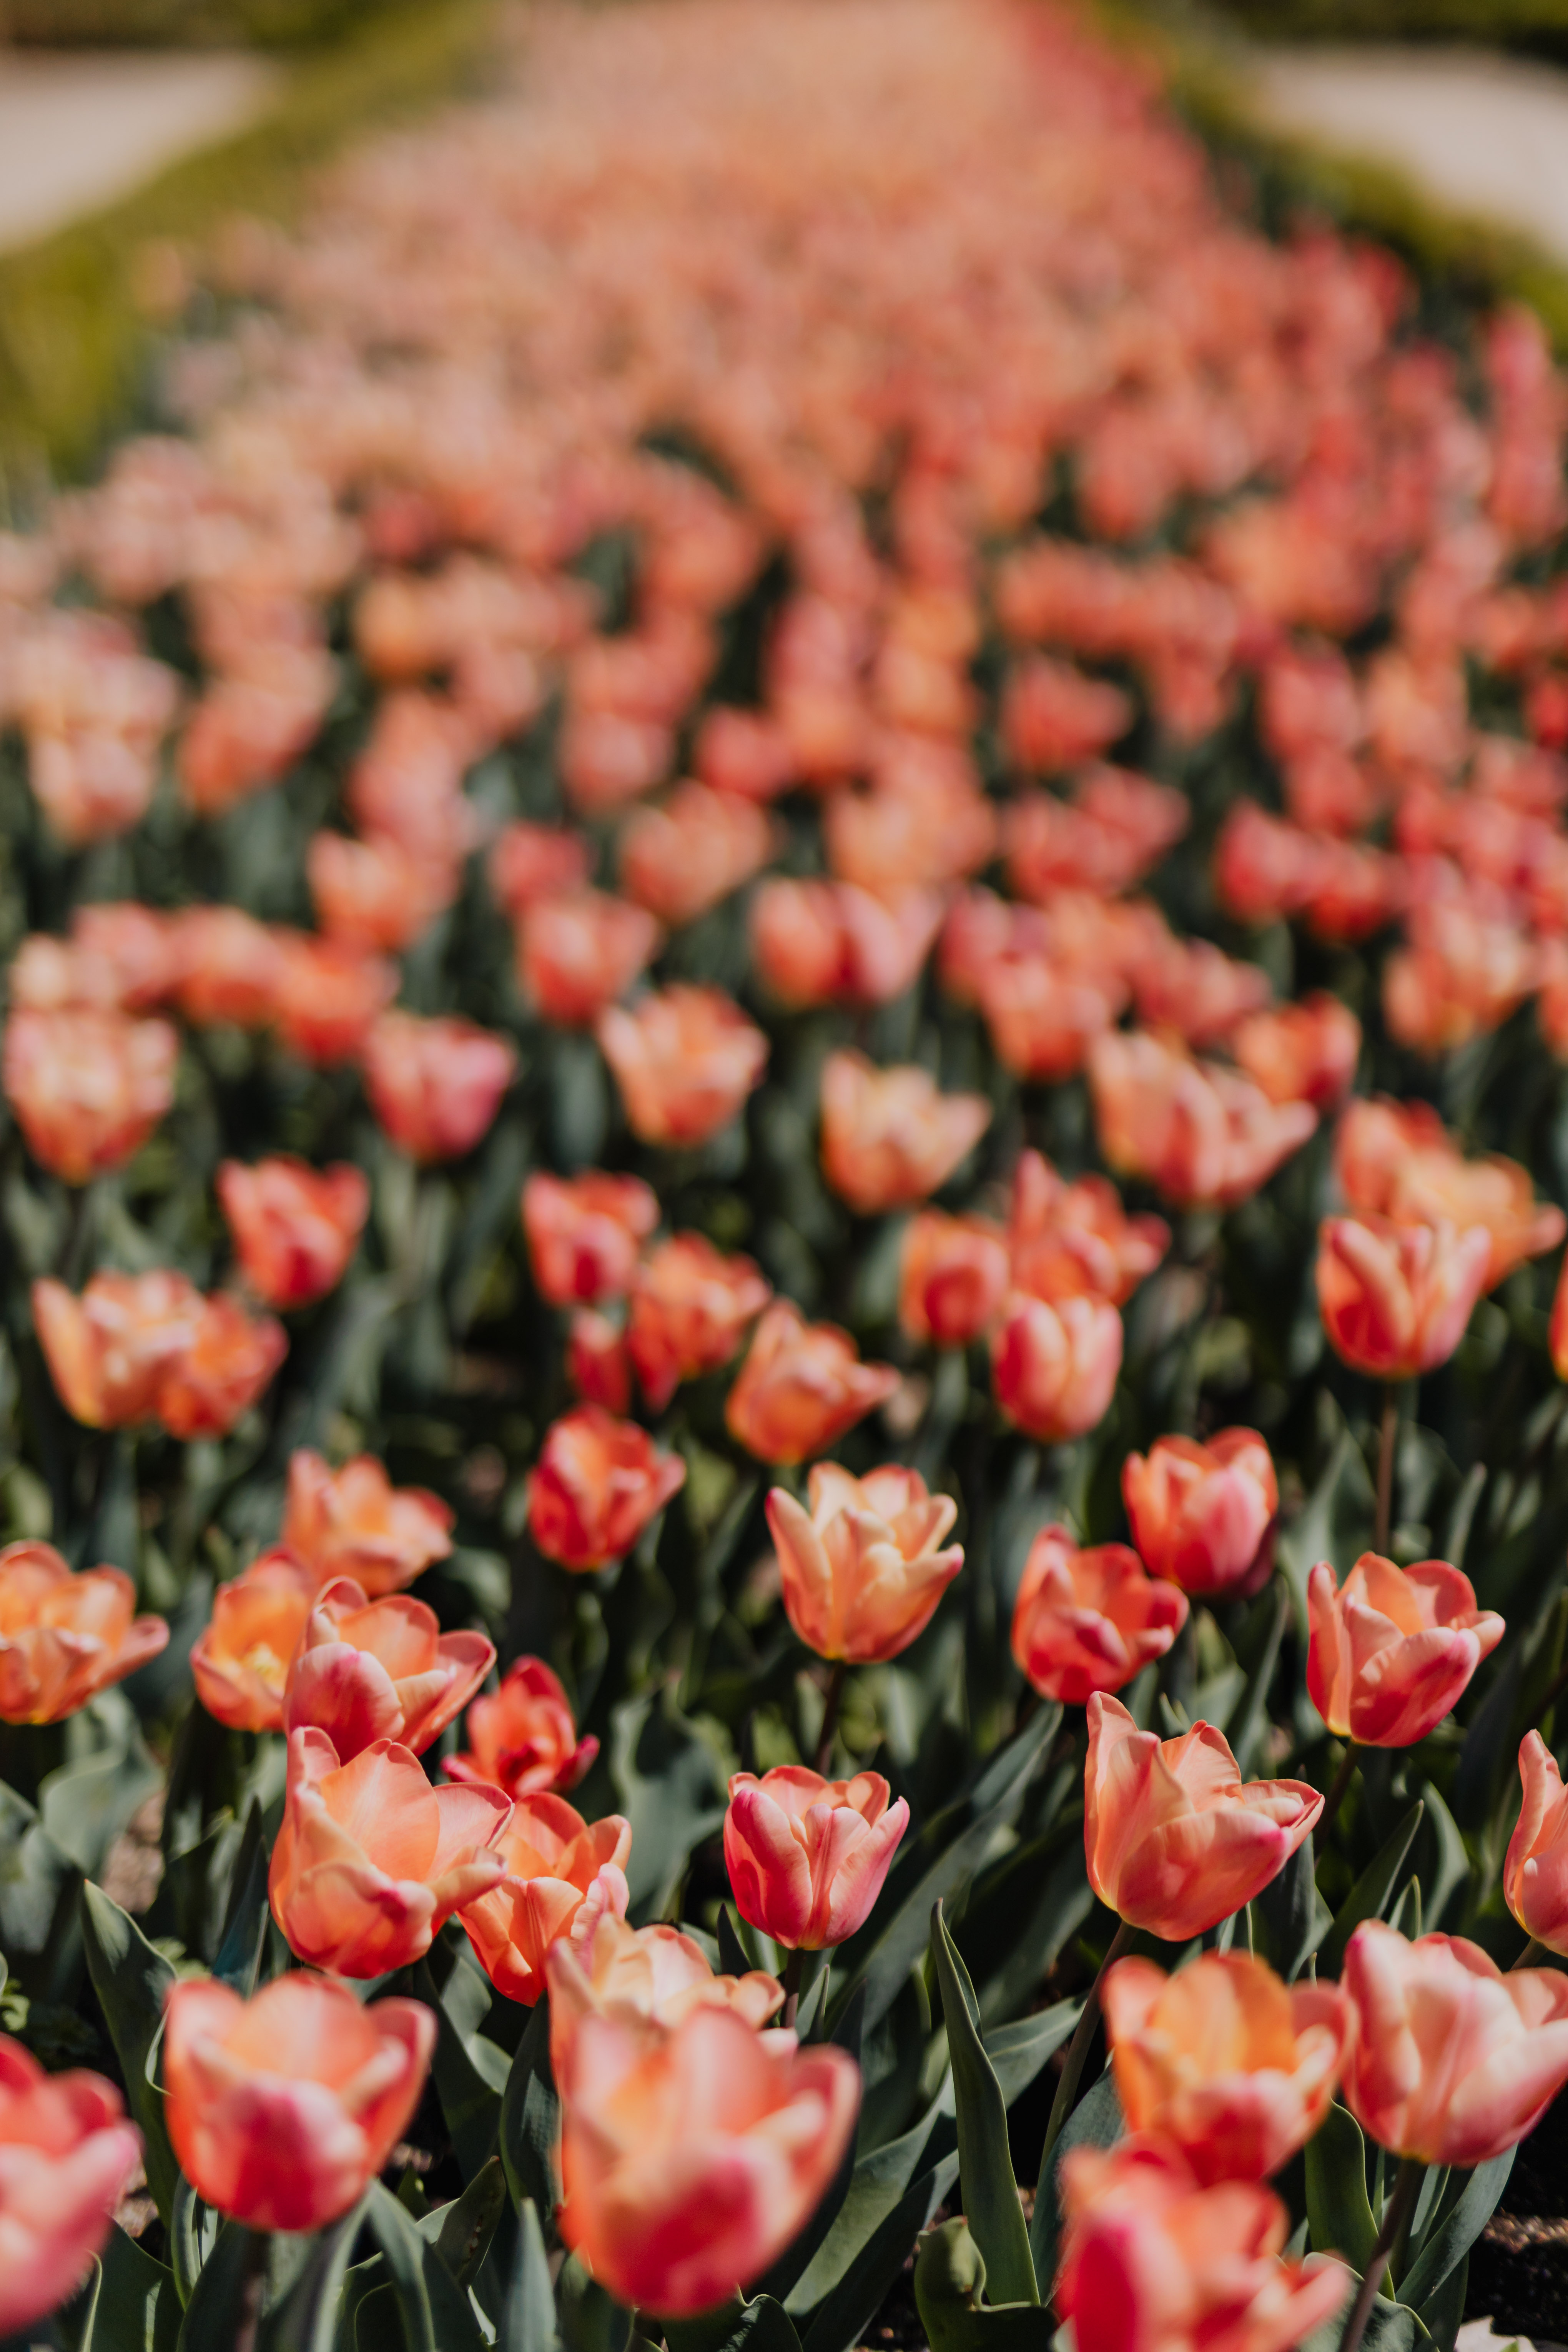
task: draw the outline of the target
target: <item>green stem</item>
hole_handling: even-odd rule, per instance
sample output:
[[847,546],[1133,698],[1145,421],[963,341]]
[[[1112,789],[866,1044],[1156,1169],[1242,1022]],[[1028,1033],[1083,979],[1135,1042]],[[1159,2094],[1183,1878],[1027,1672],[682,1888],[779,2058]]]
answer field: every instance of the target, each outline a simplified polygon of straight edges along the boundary
[[1135,1931],[1126,1921],[1121,1921],[1087,1997],[1063,2066],[1047,2127],[1042,2168],[1077,2103],[1077,2094],[1100,2011],[1100,1989],[1109,1969],[1123,1955]]
[[1359,1752],[1356,1743],[1351,1741],[1346,1744],[1345,1753],[1326,1795],[1324,1805],[1314,1832],[1314,1851],[1321,1852],[1326,1843],[1330,1831],[1356,1768]]
[[794,2028],[798,2009],[805,1960],[805,1949],[798,1948],[790,1952],[782,1980],[784,1997],[780,2023],[785,2030]]
[[1551,1947],[1532,1937],[1510,1966],[1509,1972],[1521,1969],[1543,1965],[1554,1956]]
[[815,1769],[819,1776],[826,1776],[833,1751],[847,1669],[845,1660],[833,1660],[826,1695],[822,1724],[815,1760]]
[[1388,1557],[1391,1530],[1394,1469],[1397,1438],[1399,1412],[1398,1390],[1391,1381],[1384,1387],[1377,1465],[1376,1509],[1373,1549],[1380,1556]]
[[1380,2231],[1341,2342],[1340,2352],[1358,2352],[1367,2322],[1385,2273],[1404,2247],[1426,2166],[1420,2159],[1408,2156],[1402,2160],[1385,2209]]

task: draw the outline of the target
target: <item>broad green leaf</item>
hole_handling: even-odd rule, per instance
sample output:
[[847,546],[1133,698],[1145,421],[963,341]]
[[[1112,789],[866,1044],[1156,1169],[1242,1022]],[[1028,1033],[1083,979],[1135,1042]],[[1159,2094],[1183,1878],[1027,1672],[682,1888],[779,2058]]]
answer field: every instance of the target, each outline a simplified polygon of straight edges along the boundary
[[566,2352],[626,2352],[632,2315],[594,2280],[574,2253],[563,2265],[559,2278],[558,2308],[561,2336]]
[[610,1769],[622,1810],[634,1830],[627,1873],[631,1904],[636,1916],[663,1916],[693,1850],[722,1824],[726,1805],[726,1780],[720,1756],[676,1709],[670,1694],[654,1692],[624,1702],[612,1714]]
[[303,2268],[286,2294],[263,2317],[257,2337],[257,2352],[332,2352],[338,2331],[343,2286],[349,2260],[363,2215],[364,2202],[362,2199],[347,2214],[315,2238]]
[[978,2032],[978,2005],[962,1961],[952,1945],[939,1902],[933,1906],[931,1929],[931,1954],[941,1991],[954,2084],[961,2173],[966,2219],[998,2302],[1038,2302],[1039,2295],[1011,2160],[1005,2096]]
[[1403,1867],[1423,1818],[1424,1805],[1418,1799],[1408,1809],[1376,1855],[1353,1885],[1319,1950],[1320,1974],[1337,1979],[1342,1966],[1345,1949],[1354,1930],[1364,1919],[1383,1917],[1391,1905]]
[[79,2341],[79,2352],[177,2352],[183,2312],[173,2273],[113,2222],[100,2258],[100,2271],[90,2316]]
[[1277,1557],[1290,1588],[1299,1631],[1304,1642],[1308,1630],[1307,1585],[1313,1565],[1327,1559],[1340,1571],[1369,1547],[1373,1526],[1375,1496],[1361,1448],[1325,1391],[1320,1397],[1320,1412],[1331,1417],[1335,1432],[1326,1466],[1301,1511],[1278,1538]]
[[214,2352],[214,2347],[236,2345],[256,2312],[264,2285],[268,2253],[268,2238],[230,2221],[224,2225],[195,2283],[185,2308],[178,2339],[178,2352]]
[[1332,1923],[1331,1915],[1315,1885],[1315,1855],[1310,1840],[1306,1841],[1250,1906],[1253,1949],[1288,1982],[1293,1981]]
[[[466,2183],[474,2181],[495,2150],[501,2119],[501,2092],[481,2072],[472,2046],[473,2039],[464,2033],[451,2013],[444,1992],[438,1990],[427,1962],[421,1962],[414,1972],[414,1991],[437,2017],[437,2037],[432,2071],[455,2154]],[[459,1993],[468,1964],[459,1958],[452,1974],[458,1982],[449,1988]]]
[[558,2339],[554,2294],[538,2211],[531,2200],[525,2198],[519,2208],[516,2252],[497,2339],[497,2352],[557,2352]]
[[931,2352],[1048,2352],[1056,2333],[1055,2316],[1037,2303],[988,2304],[981,2299],[986,2278],[985,2264],[963,2219],[945,2222],[926,2235],[916,2261],[914,2283],[917,2304]]
[[148,2060],[162,2032],[164,2002],[175,1973],[168,1961],[147,1942],[133,1920],[100,1888],[89,1883],[82,1890],[81,1926],[89,1972],[119,2058],[132,2115],[142,2132],[148,2186],[166,2225],[170,2220],[179,2171],[168,2137],[162,2095],[148,2079]]
[[1254,1607],[1270,1612],[1265,1620],[1261,1649],[1240,1696],[1222,1727],[1244,1778],[1248,1776],[1253,1752],[1266,1717],[1266,1705],[1289,1612],[1290,1599],[1287,1580],[1277,1576]]
[[[793,2289],[826,2239],[843,2207],[856,2168],[856,2142],[852,2134],[837,2171],[807,2221],[766,2273],[752,2284],[752,2295],[782,2302]],[[861,2057],[861,2026],[864,2002],[858,1992],[829,2038],[859,2064]]]
[[1044,2158],[1037,2189],[1035,2210],[1029,2231],[1030,2251],[1037,2280],[1054,2283],[1057,2269],[1059,2219],[1057,2179],[1062,2157],[1073,2147],[1107,2147],[1122,2135],[1123,2118],[1112,2074],[1108,2069],[1081,2098]]
[[1345,2108],[1335,2102],[1306,2150],[1306,2194],[1311,2245],[1315,2252],[1339,2252],[1359,2274],[1364,2273],[1377,2239],[1377,2225],[1366,2191],[1364,2143],[1359,2125]]
[[214,1962],[214,1974],[247,1999],[256,1991],[269,1915],[268,1896],[268,1853],[263,1809],[258,1800],[251,1801],[231,1875],[229,1899]]
[[507,2182],[498,2156],[490,2155],[458,2198],[437,2208],[416,2225],[426,2241],[433,2244],[444,2265],[459,2286],[468,2287],[479,2273],[507,2203]]
[[68,1976],[76,1964],[77,1894],[82,1878],[79,1867],[53,1843],[33,1806],[0,1781],[0,1940],[15,1979],[32,1998],[59,2000],[68,1995]]
[[[473,2306],[405,2208],[377,2181],[370,2189],[365,2219],[384,2259],[407,2352],[479,2352],[484,2341]],[[355,2321],[359,2338],[364,2341],[367,2298]]]
[[39,1786],[39,1811],[43,1827],[56,1846],[89,1876],[99,1873],[110,1846],[152,1792],[162,1785],[163,1772],[134,1733],[131,1739],[50,1773]]
[[499,2134],[500,2155],[515,2207],[531,2200],[538,2213],[552,2217],[558,2201],[554,2158],[558,2105],[550,2063],[548,1996],[541,1997],[515,2054],[502,2098]]
[[800,2352],[799,2338],[786,2312],[775,2298],[763,2293],[747,2301],[735,2300],[710,2315],[705,2314],[691,2321],[658,2324],[671,2352]]
[[1457,2266],[1465,2260],[1495,2210],[1511,2171],[1517,2149],[1512,2147],[1489,2161],[1452,2179],[1426,2243],[1397,2288],[1400,2302],[1421,2307],[1437,2294]]
[[811,2314],[801,2338],[803,2352],[845,2352],[858,2344],[914,2242],[956,2178],[958,2160],[955,2153],[921,2175],[862,2246],[843,2274]]

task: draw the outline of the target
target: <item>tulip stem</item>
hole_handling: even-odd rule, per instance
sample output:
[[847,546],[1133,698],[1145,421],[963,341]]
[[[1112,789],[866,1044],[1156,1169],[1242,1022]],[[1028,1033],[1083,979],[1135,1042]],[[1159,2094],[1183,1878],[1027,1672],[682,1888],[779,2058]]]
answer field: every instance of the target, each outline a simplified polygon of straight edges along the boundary
[[790,1951],[782,1979],[784,1997],[780,2024],[785,2029],[794,2029],[800,2000],[801,1979],[804,1972],[805,1952],[801,1947]]
[[1331,1829],[1357,1766],[1359,1749],[1354,1740],[1346,1744],[1343,1757],[1325,1798],[1324,1805],[1314,1832],[1314,1852],[1320,1852],[1326,1843]]
[[1524,1968],[1536,1967],[1549,1962],[1553,1956],[1552,1948],[1537,1938],[1531,1937],[1510,1966],[1509,1972]]
[[1077,2102],[1078,2091],[1100,2011],[1100,1989],[1109,1969],[1123,1955],[1135,1931],[1126,1921],[1121,1921],[1087,1996],[1065,2060],[1048,2122],[1045,2145],[1045,2159],[1048,2158]]
[[1380,2231],[1341,2342],[1340,2352],[1358,2352],[1373,2302],[1392,2261],[1404,2247],[1426,2165],[1418,2158],[1407,2156],[1402,2161],[1384,2214]]
[[816,1754],[815,1769],[818,1775],[826,1776],[833,1751],[846,1674],[846,1663],[842,1658],[832,1661],[830,1675],[826,1692],[821,1728]]
[[251,2232],[244,2259],[244,2271],[239,2292],[238,2322],[234,2339],[234,2352],[255,2352],[262,2311],[263,2294],[268,2265],[269,2238],[264,2231]]
[[1399,1410],[1398,1389],[1391,1381],[1384,1386],[1377,1465],[1374,1539],[1374,1550],[1382,1557],[1388,1557],[1391,1531],[1394,1470],[1398,1430]]

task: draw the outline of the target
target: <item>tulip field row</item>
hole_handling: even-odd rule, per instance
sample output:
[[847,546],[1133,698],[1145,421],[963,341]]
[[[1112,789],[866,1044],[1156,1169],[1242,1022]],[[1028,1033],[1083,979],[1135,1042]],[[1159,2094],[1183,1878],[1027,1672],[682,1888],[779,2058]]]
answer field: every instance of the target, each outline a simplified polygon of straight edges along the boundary
[[526,12],[496,90],[340,163],[294,229],[231,222],[205,253],[148,257],[166,315],[153,420],[0,548],[0,2340],[69,2352],[841,2352],[921,2330],[932,2352],[1448,2352],[1498,2267],[1478,2252],[1523,2142],[1568,2082],[1568,387],[1529,313],[1482,308],[1320,220],[1260,220],[1126,54],[1046,0],[636,0]]

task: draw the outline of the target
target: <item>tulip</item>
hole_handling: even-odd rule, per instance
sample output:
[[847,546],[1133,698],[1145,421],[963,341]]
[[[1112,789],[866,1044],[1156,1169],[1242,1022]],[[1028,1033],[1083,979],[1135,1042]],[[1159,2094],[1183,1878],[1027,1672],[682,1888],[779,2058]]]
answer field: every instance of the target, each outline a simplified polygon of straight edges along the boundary
[[580,1307],[574,1310],[569,1324],[566,1347],[566,1370],[569,1382],[579,1402],[599,1406],[614,1416],[623,1417],[629,1412],[632,1400],[632,1367],[625,1330],[595,1308]]
[[1436,2165],[1468,2168],[1489,2161],[1529,2134],[1568,2078],[1568,1978],[1552,1969],[1515,1969],[1504,1976],[1480,1947],[1462,1937],[1431,1934],[1411,1942],[1382,1921],[1364,1920],[1349,1940],[1341,1982],[1355,2013],[1356,2032],[1344,2073],[1343,2100],[1368,2136],[1391,2153]]
[[329,1067],[355,1059],[363,1053],[373,1027],[397,992],[398,974],[394,965],[343,942],[321,936],[300,933],[284,936],[284,958],[273,1010],[280,1038],[291,1051],[315,1066]]
[[559,1179],[541,1171],[529,1176],[522,1192],[522,1220],[535,1283],[542,1297],[553,1307],[623,1296],[631,1283],[639,1248],[658,1223],[658,1205],[651,1190],[638,1179],[591,1171],[572,1179]]
[[0,2335],[19,2336],[70,2298],[110,2234],[111,2218],[140,2159],[141,2136],[125,2120],[121,2095],[108,2082],[86,2069],[49,2074],[20,2042],[0,2034]]
[[787,1490],[776,1487],[767,1496],[766,1512],[780,1567],[786,1613],[797,1636],[821,1657],[858,1664],[889,1660],[907,1648],[926,1627],[946,1588],[963,1566],[963,1546],[940,1547],[957,1517],[957,1504],[947,1495],[931,1496],[919,1473],[889,1465],[858,1480],[834,1463],[816,1463],[808,1475],[809,1514]]
[[654,1249],[634,1275],[626,1345],[649,1408],[661,1412],[680,1383],[722,1369],[737,1353],[752,1323],[768,1303],[772,1289],[751,1258],[722,1254],[700,1234],[678,1234]]
[[1100,1423],[1112,1399],[1122,1358],[1123,1334],[1119,1311],[1103,1298],[1074,1295],[1051,1303],[1016,1291],[1009,1295],[990,1341],[996,1402],[1009,1420],[1040,1444],[1058,1443],[1084,1434]]
[[1390,1383],[1408,1379],[1447,1361],[1458,1345],[1485,1282],[1492,1248],[1485,1227],[1474,1224],[1460,1234],[1448,1224],[1396,1224],[1384,1218],[1328,1218],[1321,1223],[1316,1267],[1318,1297],[1325,1333],[1345,1363]]
[[527,1655],[513,1661],[496,1693],[474,1698],[466,1719],[469,1748],[445,1759],[444,1769],[450,1779],[498,1785],[514,1800],[546,1791],[565,1793],[584,1777],[599,1751],[599,1741],[591,1736],[579,1740],[569,1703],[559,1679],[543,1661]]
[[285,949],[273,931],[237,908],[214,905],[190,908],[173,919],[174,950],[178,972],[176,997],[180,1012],[195,1026],[226,1023],[247,1029],[264,1027],[273,1017],[285,962]]
[[1535,1942],[1557,1953],[1568,1949],[1568,1810],[1561,1773],[1540,1732],[1531,1728],[1521,1742],[1518,1758],[1522,1788],[1521,1811],[1507,1851],[1503,1877],[1505,1899],[1515,1918]]
[[1126,995],[1114,974],[1093,975],[1071,971],[1043,953],[1000,953],[986,963],[978,977],[977,994],[994,1053],[1006,1068],[1021,1078],[1035,1083],[1060,1083],[1082,1070],[1096,1040],[1113,1027]]
[[[132,1011],[143,1011],[159,1004],[174,992],[181,975],[177,920],[134,901],[79,905],[71,913],[70,934],[72,949],[106,965],[113,976],[113,1000]],[[11,1003],[23,1001],[17,991],[19,958],[10,968]]]
[[1268,1443],[1255,1431],[1234,1427],[1219,1433],[1205,1444],[1179,1435],[1161,1437],[1146,1457],[1132,1452],[1122,1463],[1121,1490],[1136,1549],[1152,1573],[1170,1580],[1193,1597],[1247,1598],[1258,1590],[1271,1570],[1279,1493]]
[[391,1140],[420,1163],[458,1158],[470,1151],[490,1127],[518,1064],[511,1042],[457,1017],[425,1019],[396,1010],[381,1015],[363,1045],[363,1068],[374,1114]]
[[1101,1999],[1121,2107],[1129,2131],[1175,2144],[1205,2187],[1222,2180],[1260,2181],[1278,2171],[1315,2133],[1326,2116],[1352,2032],[1350,2008],[1335,1985],[1300,1981],[1289,1988],[1258,1958],[1235,1952],[1205,1954],[1172,1976],[1141,1957],[1119,1960],[1105,1975]]
[[120,1011],[68,1008],[44,1012],[22,1006],[13,1011],[5,1025],[0,1078],[34,1158],[74,1186],[122,1163],[146,1140],[173,1103],[178,1048],[176,1033],[165,1021],[138,1019]]
[[1232,1208],[1251,1196],[1311,1134],[1318,1117],[1308,1102],[1274,1103],[1250,1080],[1217,1064],[1196,1062],[1152,1034],[1118,1032],[1105,1034],[1091,1051],[1088,1069],[1101,1152],[1114,1168],[1126,1174],[1148,1178],[1171,1201],[1180,1206]]
[[825,1452],[874,1408],[885,1402],[900,1383],[892,1367],[861,1364],[850,1336],[833,1325],[808,1325],[790,1301],[775,1300],[762,1317],[726,1404],[726,1425],[734,1440],[761,1460],[787,1466]]
[[237,1578],[217,1586],[211,1618],[192,1646],[191,1667],[198,1696],[210,1715],[233,1728],[255,1731],[282,1730],[288,1670],[308,1623],[318,1588],[316,1573],[291,1551],[279,1546],[263,1553]]
[[1340,2263],[1313,2256],[1302,2264],[1279,2259],[1290,2225],[1285,2205],[1262,2183],[1229,2180],[1205,2189],[1174,2151],[1134,2138],[1108,2150],[1073,2147],[1062,2160],[1059,2176],[1066,2229],[1054,2305],[1088,2352],[1291,2352],[1342,2306],[1351,2281]]
[[548,1557],[573,1570],[594,1570],[623,1556],[685,1482],[687,1465],[681,1456],[659,1452],[638,1424],[616,1418],[598,1405],[578,1406],[551,1425],[528,1485],[529,1527],[536,1545]]
[[561,1025],[586,1026],[629,988],[658,950],[662,938],[661,927],[645,908],[586,887],[568,896],[536,899],[526,910],[519,938],[519,977],[531,1002],[543,1019]]
[[309,1726],[289,1733],[285,1811],[270,1859],[269,1895],[272,1915],[297,1958],[337,1975],[375,1977],[424,1958],[444,1921],[497,1885],[506,1868],[497,1846],[512,1808],[501,1791],[479,1785],[432,1787],[410,1749],[380,1738],[344,1765],[323,1732]]
[[1324,1806],[1321,1792],[1295,1780],[1242,1782],[1235,1759],[1220,1730],[1202,1720],[1181,1737],[1162,1742],[1152,1732],[1141,1732],[1121,1703],[1098,1691],[1089,1698],[1085,1797],[1085,1839],[1089,1881],[1098,1896],[1127,1923],[1173,1942],[1184,1942],[1218,1924],[1261,1893],[1310,1833]]
[[519,1798],[495,1847],[504,1864],[504,1876],[462,1912],[462,1924],[481,1966],[500,1992],[531,2007],[544,1990],[547,1955],[563,1938],[576,1950],[591,1946],[598,1923],[607,1916],[623,1919],[629,1896],[625,1870],[633,1834],[626,1820],[614,1815],[590,1824],[560,1795],[543,1792]]
[[572,895],[586,886],[589,871],[589,848],[583,837],[570,830],[516,821],[501,829],[489,854],[489,877],[496,899],[515,922],[538,900]]
[[156,1415],[168,1433],[184,1440],[225,1435],[258,1400],[271,1381],[287,1350],[288,1341],[281,1326],[270,1317],[252,1318],[239,1301],[222,1293],[207,1297],[186,1348],[167,1366],[158,1387]]
[[1378,1097],[1349,1104],[1335,1133],[1334,1172],[1352,1211],[1408,1223],[1450,1224],[1461,1232],[1478,1224],[1486,1227],[1491,1244],[1484,1287],[1492,1290],[1516,1265],[1557,1245],[1568,1223],[1554,1204],[1537,1202],[1528,1170],[1500,1154],[1468,1160],[1430,1105]]
[[1554,1371],[1560,1381],[1568,1381],[1568,1255],[1565,1255],[1554,1291],[1548,1329],[1549,1349]]
[[495,1663],[495,1647],[483,1634],[465,1629],[442,1633],[434,1611],[404,1592],[368,1601],[359,1585],[340,1578],[317,1594],[288,1675],[284,1718],[289,1732],[311,1725],[325,1732],[344,1765],[377,1739],[392,1740],[421,1755],[468,1704]]
[[904,994],[917,978],[942,920],[943,902],[939,892],[911,887],[881,895],[847,882],[773,877],[762,885],[752,900],[750,925],[753,965],[763,984],[783,1004],[795,1009],[829,1003],[886,1003]]
[[385,834],[363,841],[325,829],[312,835],[306,852],[307,877],[321,929],[329,940],[359,955],[396,954],[418,940],[449,899],[448,877]]
[[773,846],[773,827],[764,809],[753,800],[689,780],[677,785],[660,806],[640,807],[624,822],[618,845],[619,873],[627,895],[664,924],[679,928],[717,905],[767,864]]
[[873,1907],[909,1821],[909,1804],[901,1798],[889,1807],[889,1784],[877,1773],[860,1772],[848,1780],[830,1781],[805,1767],[784,1766],[770,1770],[760,1779],[746,1771],[731,1777],[723,1837],[726,1865],[741,1916],[787,1948],[815,1950],[841,1944],[859,1929]]
[[363,2005],[344,1985],[292,1971],[268,1983],[248,2001],[216,1979],[186,1979],[173,1985],[168,2000],[163,2049],[168,2130],[184,2175],[201,2200],[254,2231],[316,2231],[347,2212],[384,2167],[417,2106],[434,2050],[437,2025],[432,2012],[418,2001],[394,1998]]
[[1362,1042],[1361,1024],[1346,1004],[1327,992],[1319,992],[1293,1004],[1254,1012],[1239,1024],[1230,1044],[1237,1064],[1275,1105],[1304,1100],[1321,1114],[1337,1108],[1352,1086]]
[[361,1171],[344,1162],[318,1172],[298,1159],[279,1154],[249,1167],[226,1160],[217,1171],[216,1189],[247,1284],[265,1304],[283,1310],[308,1305],[331,1292],[343,1277],[369,1209],[369,1187]]
[[1013,1656],[1033,1687],[1044,1696],[1072,1706],[1085,1705],[1094,1690],[1113,1692],[1124,1686],[1146,1664],[1165,1654],[1189,1615],[1185,1594],[1149,1576],[1137,1554],[1122,1544],[1110,1544],[1079,1549],[1063,1527],[1042,1528],[1030,1548],[1015,1605],[1011,1638]]
[[24,1540],[0,1548],[0,1720],[19,1724],[52,1724],[76,1712],[98,1693],[134,1672],[164,1649],[170,1632],[162,1617],[134,1615],[135,1591],[129,1576],[110,1566],[72,1573],[57,1549],[43,1541]]
[[858,2071],[852,2058],[828,2042],[800,2051],[771,2045],[741,2017],[724,2009],[701,2005],[673,2028],[616,2013],[583,2017],[572,2037],[570,2066],[562,2083],[562,2234],[619,2302],[676,2318],[708,2309],[757,2281],[806,2223],[837,2171],[852,2137],[858,2103]]
[[1405,1748],[1425,1738],[1448,1713],[1506,1630],[1501,1615],[1477,1609],[1473,1586],[1458,1569],[1438,1559],[1421,1561],[1405,1570],[1373,1552],[1363,1553],[1340,1589],[1329,1562],[1318,1562],[1309,1580],[1310,1643],[1307,1683],[1313,1704],[1335,1735],[1363,1746]]
[[911,1065],[880,1070],[858,1053],[840,1051],[827,1056],[821,1080],[822,1162],[828,1182],[858,1214],[873,1214],[920,1202],[945,1182],[990,1123],[990,1102],[977,1095],[942,1096],[927,1072]]
[[700,779],[720,790],[763,802],[775,798],[790,782],[792,772],[790,749],[784,731],[769,714],[719,705],[710,708],[700,719],[693,749],[693,767]]
[[1120,1307],[1161,1262],[1170,1244],[1170,1228],[1161,1217],[1143,1213],[1129,1217],[1113,1184],[1092,1174],[1068,1184],[1038,1151],[1025,1150],[1015,1170],[1008,1228],[1012,1287],[1047,1301],[1081,1294],[1101,1297]]
[[162,1268],[138,1276],[100,1273],[77,1297],[58,1282],[43,1279],[33,1284],[31,1300],[36,1331],[59,1398],[76,1420],[94,1429],[130,1426],[153,1417],[163,1378],[189,1348],[204,1315],[204,1300],[184,1276]]
[[453,1511],[439,1496],[423,1488],[393,1488],[382,1464],[371,1454],[354,1457],[334,1474],[320,1454],[300,1448],[290,1457],[281,1542],[306,1561],[323,1584],[342,1576],[350,1579],[373,1599],[407,1587],[428,1565],[450,1554]]
[[557,1938],[546,1954],[545,1975],[551,2000],[550,2031],[552,2070],[557,2084],[569,2079],[575,2031],[583,2017],[627,2012],[669,2029],[699,2007],[730,2009],[754,2031],[761,2030],[784,2000],[779,1980],[757,1969],[738,1977],[716,1974],[700,1947],[674,1927],[660,1922],[635,1930],[612,1909],[599,1913],[591,1935]]
[[734,1118],[760,1080],[769,1050],[767,1040],[722,991],[679,983],[643,997],[632,1009],[609,1005],[600,1017],[595,1034],[619,1086],[628,1122],[642,1142],[664,1146],[700,1145]]

